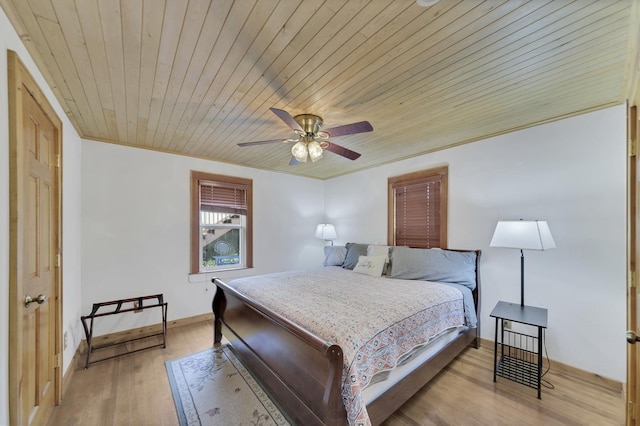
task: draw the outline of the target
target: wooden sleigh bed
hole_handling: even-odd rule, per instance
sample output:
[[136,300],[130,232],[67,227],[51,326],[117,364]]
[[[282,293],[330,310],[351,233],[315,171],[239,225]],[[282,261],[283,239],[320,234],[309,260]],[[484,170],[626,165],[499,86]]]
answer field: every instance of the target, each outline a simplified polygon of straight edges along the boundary
[[[211,279],[217,287],[212,306],[215,318],[214,325],[214,343],[219,344],[224,334],[239,357],[288,416],[294,424],[315,425],[343,425],[348,423],[342,392],[343,380],[344,349],[333,342],[321,338],[257,300],[238,291],[218,278]],[[477,320],[476,327],[467,327],[453,338],[426,361],[422,362],[410,373],[366,405],[366,411],[372,424],[380,424],[470,345],[478,349],[480,342],[480,289],[479,250],[451,250],[460,253],[475,253],[475,287],[472,292]]]

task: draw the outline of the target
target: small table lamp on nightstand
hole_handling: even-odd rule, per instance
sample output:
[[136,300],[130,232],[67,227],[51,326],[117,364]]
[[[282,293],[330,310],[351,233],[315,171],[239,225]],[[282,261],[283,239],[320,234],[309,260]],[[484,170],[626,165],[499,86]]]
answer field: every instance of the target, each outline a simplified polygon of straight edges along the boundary
[[337,234],[334,225],[330,224],[318,224],[316,229],[315,236],[317,238],[322,239],[326,241],[331,241],[331,245],[333,245],[333,240],[337,239]]
[[548,250],[556,247],[556,246],[546,221],[533,220],[533,221],[518,220],[516,221],[499,221],[494,232],[490,247],[510,248],[520,249],[521,257],[521,298],[520,305],[524,307],[524,257],[523,250]]

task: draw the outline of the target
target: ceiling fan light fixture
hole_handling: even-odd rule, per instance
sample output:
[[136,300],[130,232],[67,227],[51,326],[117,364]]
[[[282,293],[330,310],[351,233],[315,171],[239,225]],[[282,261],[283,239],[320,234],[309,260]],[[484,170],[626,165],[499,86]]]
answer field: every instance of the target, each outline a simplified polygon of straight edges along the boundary
[[324,149],[350,160],[355,160],[360,157],[359,153],[330,142],[325,139],[372,131],[374,129],[369,122],[364,121],[343,125],[321,131],[323,121],[321,117],[313,114],[300,114],[292,117],[287,111],[275,108],[269,108],[272,112],[293,130],[297,138],[276,139],[253,142],[238,143],[238,146],[244,147],[285,142],[294,144],[291,150],[292,157],[289,164],[294,165],[305,162],[310,158],[314,163],[323,157]]
[[298,141],[291,149],[291,152],[294,157],[295,158],[300,162],[305,162],[307,161],[307,157],[309,152],[306,143],[302,141]]
[[313,142],[308,143],[307,148],[310,157],[313,163],[317,161],[323,157],[323,150],[320,143],[316,141],[311,141]]

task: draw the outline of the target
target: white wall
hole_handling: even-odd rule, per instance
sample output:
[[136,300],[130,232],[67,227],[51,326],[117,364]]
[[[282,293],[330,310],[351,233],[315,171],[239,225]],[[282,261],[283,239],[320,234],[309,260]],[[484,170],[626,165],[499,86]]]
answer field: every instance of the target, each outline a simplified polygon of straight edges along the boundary
[[80,139],[61,108],[18,37],[3,11],[0,8],[0,378],[0,425],[9,424],[8,385],[9,287],[9,165],[7,71],[7,49],[16,51],[26,67],[31,73],[63,123],[63,217],[63,331],[69,333],[69,343],[63,354],[63,370],[67,369],[79,340],[74,338],[77,334],[80,309],[80,272],[81,266],[80,231]]
[[[189,317],[210,312],[214,288],[210,281],[213,276],[230,279],[238,276],[260,274],[289,269],[319,267],[322,262],[322,241],[314,238],[315,226],[324,220],[323,187],[322,181],[145,150],[83,140],[82,161],[82,224],[83,234],[82,307],[85,314],[90,312],[92,303],[162,293],[168,303],[169,320]],[[254,237],[254,269],[189,276],[190,170],[202,171],[253,179]],[[138,314],[133,313],[101,318],[95,322],[96,335],[159,322],[159,309],[151,309]]]
[[63,270],[63,307],[62,330],[67,336],[67,346],[63,352],[63,375],[71,365],[75,352],[84,337],[80,321],[81,309],[81,272],[82,268],[81,225],[81,140],[70,124],[65,124],[63,136],[64,140],[63,149],[63,216],[62,220],[63,260],[62,264]]
[[[482,319],[482,338],[494,340],[494,320],[488,316],[498,300],[520,302],[520,256],[517,250],[488,248],[497,221],[501,219],[547,219],[557,245],[557,249],[541,252],[525,251],[525,304],[546,307],[549,311],[547,345],[549,358],[625,383],[626,348],[625,343],[626,287],[625,283],[626,233],[626,108],[619,106],[418,157],[334,179],[326,182],[326,216],[335,224],[342,242],[386,242],[387,204],[386,182],[388,177],[445,164],[449,165],[448,244],[450,248],[481,249]],[[353,200],[357,194],[368,194],[363,199]]]

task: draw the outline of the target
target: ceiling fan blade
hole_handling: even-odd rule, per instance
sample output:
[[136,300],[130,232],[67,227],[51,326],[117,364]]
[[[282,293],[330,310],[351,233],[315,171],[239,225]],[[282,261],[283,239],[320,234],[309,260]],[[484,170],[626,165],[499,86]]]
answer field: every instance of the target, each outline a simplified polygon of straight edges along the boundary
[[372,126],[368,121],[363,121],[361,122],[354,123],[327,129],[322,129],[322,131],[327,133],[331,137],[335,137],[353,134],[367,132],[374,130]]
[[343,147],[327,141],[328,145],[324,149],[334,153],[342,156],[351,160],[355,160],[359,158],[361,154]]
[[276,115],[290,127],[295,130],[299,130],[301,131],[303,130],[300,126],[290,114],[286,111],[279,109],[274,108],[270,108],[271,111]]
[[290,165],[298,165],[301,163],[293,156],[292,156],[290,161],[289,164]]
[[277,139],[275,140],[269,140],[252,142],[238,143],[237,145],[241,147],[253,146],[258,145],[270,144],[277,143],[284,143],[289,141],[289,139]]

